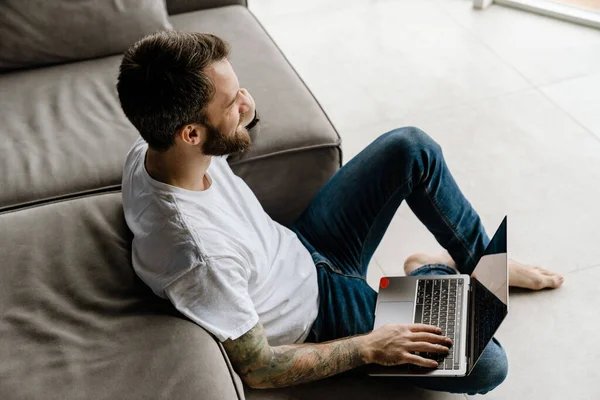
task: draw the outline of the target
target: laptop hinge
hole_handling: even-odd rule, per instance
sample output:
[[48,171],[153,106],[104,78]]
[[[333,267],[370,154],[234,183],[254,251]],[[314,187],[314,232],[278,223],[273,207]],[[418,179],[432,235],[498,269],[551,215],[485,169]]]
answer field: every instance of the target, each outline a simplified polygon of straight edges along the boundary
[[472,331],[473,303],[472,305],[473,299],[473,286],[474,285],[470,284],[467,294],[468,297],[467,302],[468,306],[467,315],[467,325],[466,344],[465,349],[466,347],[466,359],[467,371],[470,371],[471,367],[471,361],[472,339]]

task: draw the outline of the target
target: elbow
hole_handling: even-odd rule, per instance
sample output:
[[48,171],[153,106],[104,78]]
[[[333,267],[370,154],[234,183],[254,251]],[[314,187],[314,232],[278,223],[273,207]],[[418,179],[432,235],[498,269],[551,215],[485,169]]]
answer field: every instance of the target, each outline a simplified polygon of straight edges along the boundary
[[268,389],[276,387],[274,386],[269,382],[264,380],[258,379],[257,378],[257,377],[250,373],[244,375],[240,375],[240,377],[246,386],[253,389]]

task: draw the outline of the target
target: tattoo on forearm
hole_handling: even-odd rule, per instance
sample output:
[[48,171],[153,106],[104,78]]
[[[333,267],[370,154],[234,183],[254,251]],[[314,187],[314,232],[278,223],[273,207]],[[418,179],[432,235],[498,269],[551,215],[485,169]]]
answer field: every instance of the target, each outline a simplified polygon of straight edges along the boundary
[[325,378],[346,371],[364,364],[357,341],[348,338],[320,344],[285,345],[271,348],[267,341],[264,328],[258,323],[253,329],[235,341],[225,341],[224,345],[230,358],[238,373],[244,377],[246,382],[255,387],[282,387]]

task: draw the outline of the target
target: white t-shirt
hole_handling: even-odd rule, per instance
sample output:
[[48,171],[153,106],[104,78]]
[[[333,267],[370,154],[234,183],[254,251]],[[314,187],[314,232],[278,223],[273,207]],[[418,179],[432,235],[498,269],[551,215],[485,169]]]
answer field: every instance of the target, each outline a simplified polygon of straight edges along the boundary
[[240,337],[260,321],[265,329],[270,345],[300,343],[304,341],[317,315],[318,307],[318,289],[316,271],[312,257],[294,232],[274,221],[267,215],[254,194],[243,180],[234,174],[224,157],[213,157],[207,172],[211,187],[204,191],[192,191],[162,183],[150,177],[145,168],[145,156],[148,146],[140,137],[134,144],[125,161],[122,188],[124,211],[127,224],[134,234],[132,254],[132,262],[137,275],[159,296],[169,299],[179,311],[223,341]]

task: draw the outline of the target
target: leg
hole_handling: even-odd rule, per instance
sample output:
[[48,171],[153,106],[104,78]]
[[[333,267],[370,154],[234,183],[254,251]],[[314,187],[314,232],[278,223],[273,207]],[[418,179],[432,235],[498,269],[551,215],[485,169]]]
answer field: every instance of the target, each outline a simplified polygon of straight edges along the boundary
[[312,327],[306,342],[318,343],[369,332],[373,329],[375,309],[377,294],[367,283],[363,277],[344,274],[332,266],[331,262],[325,260],[317,262],[317,274],[319,290],[319,305],[318,316]]
[[[564,278],[560,275],[537,266],[531,266],[522,264],[515,260],[509,259],[508,263],[509,271],[509,285],[513,287],[518,287],[539,290],[546,288],[554,289],[559,287],[564,283]],[[404,269],[407,276],[413,270],[427,264],[444,264],[456,269],[454,262],[447,252],[439,255],[413,254],[407,258],[404,265]]]
[[444,247],[448,249],[464,273],[470,272],[489,241],[477,214],[462,194],[444,161],[440,146],[424,133],[416,128],[401,128],[382,135],[334,175],[320,191],[300,217],[290,227],[311,252],[316,261],[319,280],[320,305],[319,314],[308,341],[323,341],[370,331],[373,326],[373,316],[376,294],[365,281],[367,266],[401,202],[406,199],[410,207]]
[[506,354],[503,348],[496,338],[493,338],[485,349],[470,375],[458,378],[425,378],[419,377],[406,379],[414,385],[429,390],[441,391],[453,393],[465,393],[471,395],[480,394],[484,394],[492,390],[501,384],[506,378],[508,371],[508,362]]
[[[495,337],[489,344],[488,344],[470,375],[459,378],[424,378],[420,377],[410,378],[405,378],[414,385],[425,389],[455,393],[466,393],[471,395],[487,393],[502,383],[506,378],[508,371],[508,363],[505,351]],[[454,269],[446,265],[440,264],[429,264],[417,267],[415,263],[408,258],[405,264],[405,270],[409,276],[440,275],[457,273]]]
[[331,261],[333,267],[344,273],[364,277],[370,260],[399,206],[405,199],[417,217],[421,220],[442,246],[448,250],[461,272],[469,274],[476,264],[478,255],[482,254],[489,241],[479,217],[462,193],[452,176],[444,160],[440,146],[423,132],[415,128],[401,128],[382,135],[337,172],[317,194],[305,211],[291,227],[305,244],[311,247]]

